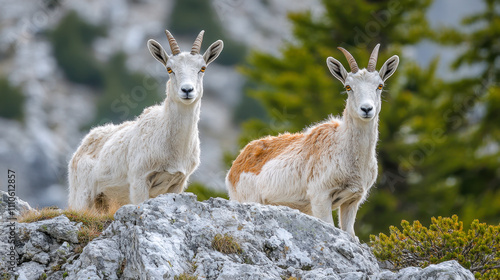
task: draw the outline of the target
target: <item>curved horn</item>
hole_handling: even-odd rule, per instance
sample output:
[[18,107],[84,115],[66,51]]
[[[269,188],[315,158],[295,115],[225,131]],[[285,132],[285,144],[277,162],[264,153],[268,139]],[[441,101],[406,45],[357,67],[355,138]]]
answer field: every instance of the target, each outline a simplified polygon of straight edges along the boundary
[[341,47],[338,47],[338,48],[345,56],[348,61],[350,67],[353,74],[358,72],[359,69],[357,64],[354,58],[348,51]]
[[177,43],[175,39],[172,35],[168,30],[165,30],[166,35],[168,39],[169,44],[173,55],[176,55],[180,53],[180,48]]
[[373,50],[369,59],[369,64],[368,62],[367,70],[368,72],[372,72],[375,71],[376,66],[377,62],[378,55],[380,44],[377,44]]
[[200,52],[202,42],[204,33],[206,31],[202,30],[197,37],[194,42],[192,47],[191,54],[196,55],[194,54],[199,54]]

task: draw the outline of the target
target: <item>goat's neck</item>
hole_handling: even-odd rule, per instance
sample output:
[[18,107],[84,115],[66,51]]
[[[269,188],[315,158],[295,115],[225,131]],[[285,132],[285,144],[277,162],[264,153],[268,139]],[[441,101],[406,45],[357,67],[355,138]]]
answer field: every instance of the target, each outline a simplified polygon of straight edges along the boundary
[[375,156],[375,150],[378,139],[378,115],[375,116],[373,120],[366,122],[361,120],[356,117],[352,117],[346,108],[343,115],[344,124],[342,128],[343,132],[341,134],[343,139],[339,143],[344,151],[351,153],[353,153],[354,158],[357,160],[369,159]]
[[178,147],[181,151],[193,145],[198,138],[198,124],[200,112],[200,100],[195,101],[193,104],[186,105],[172,100],[172,95],[176,94],[171,87],[169,82],[167,85],[167,97],[164,103],[164,115],[165,119],[164,125],[168,139],[169,145]]

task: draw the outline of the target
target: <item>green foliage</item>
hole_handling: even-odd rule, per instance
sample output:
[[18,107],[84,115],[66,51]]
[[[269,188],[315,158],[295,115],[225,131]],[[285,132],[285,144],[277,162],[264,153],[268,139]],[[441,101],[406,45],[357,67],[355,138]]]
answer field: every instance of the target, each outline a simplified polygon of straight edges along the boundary
[[[242,122],[251,118],[268,119],[268,117],[264,107],[255,99],[245,94],[243,95],[241,100],[234,110],[233,122],[239,124]],[[248,89],[253,87],[247,83],[244,87]]]
[[76,12],[71,11],[63,18],[58,25],[49,35],[54,51],[54,55],[59,66],[70,81],[91,86],[98,87],[103,86],[102,70],[100,64],[96,59],[92,53],[91,44],[97,37],[105,35],[105,28],[91,25],[81,19]]
[[213,239],[212,242],[212,248],[222,253],[227,254],[236,254],[234,253],[240,254],[243,252],[240,246],[236,241],[233,236],[227,233],[223,234],[225,235],[220,234],[216,234]]
[[187,188],[185,192],[190,192],[196,195],[197,195],[197,200],[199,201],[203,201],[208,199],[212,197],[220,197],[225,199],[229,199],[227,193],[223,192],[216,191],[203,185],[203,184],[195,182],[196,183],[189,184],[191,185]]
[[188,0],[176,0],[173,11],[168,23],[169,29],[175,37],[183,36],[187,36],[191,37],[193,41],[201,30],[205,30],[202,52],[212,43],[219,39],[224,40],[224,49],[217,59],[217,63],[225,65],[232,65],[242,61],[246,52],[244,45],[233,40],[224,34],[227,32],[223,29],[220,21],[210,1]]
[[481,78],[491,79],[498,81],[500,77],[500,66],[495,62],[500,53],[498,46],[500,43],[500,0],[483,0],[486,7],[483,11],[468,16],[462,19],[463,28],[459,30],[442,28],[438,33],[434,34],[441,43],[452,45],[461,44],[468,45],[467,49],[456,59],[452,66],[455,69],[465,65],[481,64],[485,65],[480,74]]
[[129,72],[125,64],[126,56],[122,53],[114,53],[107,62],[101,62],[96,59],[91,47],[92,42],[99,36],[105,35],[105,28],[88,24],[74,12],[70,12],[50,34],[56,60],[68,79],[73,82],[95,87],[95,92],[100,93],[97,102],[97,114],[93,122],[89,126],[99,125],[110,122],[117,123],[132,119],[141,114],[143,109],[160,101],[159,90],[164,86],[156,85],[146,85],[146,76],[140,73]]
[[0,80],[0,117],[10,119],[23,120],[24,116],[23,110],[23,106],[25,98],[20,89],[11,85],[6,78],[1,77]]
[[[378,180],[366,203],[362,205],[357,215],[356,232],[361,239],[367,240],[370,232],[381,232],[405,218],[426,219],[430,216],[460,214],[467,224],[478,218],[490,223],[498,223],[500,210],[500,174],[498,168],[500,153],[498,142],[500,132],[498,112],[500,108],[500,87],[492,81],[499,78],[498,49],[498,25],[493,24],[498,20],[498,8],[476,15],[466,22],[483,22],[465,37],[466,54],[471,56],[456,65],[468,63],[486,65],[484,71],[470,72],[470,77],[461,80],[445,81],[439,78],[436,59],[427,67],[421,67],[400,51],[403,47],[412,45],[424,39],[441,38],[430,30],[424,14],[432,1],[380,1],[358,0],[354,1],[324,0],[325,15],[313,18],[309,12],[291,14],[296,43],[285,45],[279,56],[255,52],[248,57],[248,65],[241,68],[241,72],[250,79],[251,86],[246,93],[257,100],[266,110],[267,118],[250,119],[242,124],[241,147],[254,139],[267,135],[275,135],[285,131],[296,132],[326,118],[329,114],[341,115],[346,97],[342,85],[329,72],[325,62],[326,57],[333,56],[348,66],[342,54],[336,49],[339,45],[349,49],[361,67],[365,67],[372,49],[376,43],[381,43],[378,67],[394,53],[402,58],[398,70],[389,80],[382,96],[383,103],[380,115],[378,152],[379,170]],[[448,37],[460,33],[444,30],[436,32],[449,32]],[[481,33],[489,35],[479,39]],[[487,0],[486,3],[500,2]]]
[[376,257],[381,261],[389,261],[397,269],[413,266],[425,267],[429,265],[451,260],[455,260],[474,273],[477,279],[498,279],[500,275],[500,225],[495,226],[481,223],[477,220],[473,221],[468,230],[464,230],[463,222],[455,215],[450,218],[432,218],[429,228],[423,226],[419,221],[415,221],[411,224],[403,219],[400,229],[391,225],[389,237],[381,232],[378,237],[370,235],[370,244]]
[[[500,64],[497,63],[500,53],[498,46],[500,42],[500,0],[484,0],[484,10],[466,17],[462,21],[462,26],[459,30],[453,29],[442,29],[435,35],[440,43],[455,46],[461,44],[464,50],[451,65],[453,69],[463,69],[468,77],[448,83],[451,95],[445,101],[447,109],[445,118],[447,125],[444,135],[448,135],[444,144],[446,154],[441,155],[442,158],[454,158],[450,161],[443,160],[441,165],[424,163],[429,170],[440,169],[444,171],[442,175],[448,182],[448,192],[453,192],[451,200],[457,201],[456,208],[467,224],[477,217],[489,223],[498,223],[500,210],[500,173],[498,166],[500,155],[500,148],[498,144],[500,133],[498,111],[500,107],[499,102],[500,98],[498,81],[500,77]],[[467,69],[471,65],[477,67]]]
[[130,72],[125,65],[126,56],[122,53],[117,53],[110,58],[106,65],[103,65],[104,84],[103,93],[97,100],[97,115],[94,124],[103,124],[108,122],[119,123],[132,119],[142,113],[143,109],[161,101],[160,95],[158,93],[160,86],[145,86],[144,82],[146,78],[144,74]]

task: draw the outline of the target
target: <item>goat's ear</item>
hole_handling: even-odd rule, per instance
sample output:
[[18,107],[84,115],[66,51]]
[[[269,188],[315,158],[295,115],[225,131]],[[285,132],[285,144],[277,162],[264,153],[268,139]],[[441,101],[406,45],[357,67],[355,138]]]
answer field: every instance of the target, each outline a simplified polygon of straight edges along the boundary
[[223,41],[221,40],[217,40],[217,41],[210,45],[210,46],[205,52],[203,55],[204,60],[207,65],[213,61],[218,57],[221,52],[223,48]]
[[399,62],[399,57],[396,55],[394,55],[386,61],[382,67],[379,72],[379,74],[381,78],[384,82],[395,72],[398,66]]
[[148,48],[153,57],[164,65],[166,66],[166,64],[168,60],[168,56],[167,54],[161,45],[156,41],[152,39],[149,39],[147,43]]
[[337,60],[332,57],[328,57],[326,61],[329,69],[333,76],[337,78],[344,85],[348,74],[347,72],[341,63]]

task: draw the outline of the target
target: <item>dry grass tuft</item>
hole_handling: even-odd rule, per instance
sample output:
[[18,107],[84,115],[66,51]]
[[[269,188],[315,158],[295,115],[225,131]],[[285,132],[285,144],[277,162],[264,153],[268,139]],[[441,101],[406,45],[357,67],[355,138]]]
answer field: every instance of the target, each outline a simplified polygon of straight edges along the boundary
[[79,247],[83,247],[95,238],[99,236],[111,223],[114,219],[114,213],[121,207],[116,203],[110,203],[105,212],[94,209],[88,209],[79,211],[70,209],[63,210],[59,209],[47,208],[39,209],[23,213],[23,214],[17,218],[19,223],[30,223],[54,218],[61,215],[65,215],[69,220],[78,223],[83,223],[78,233],[80,245]]
[[227,233],[223,234],[225,235],[220,234],[216,234],[213,239],[211,244],[214,249],[220,252],[227,254],[232,254],[236,253],[241,254],[242,250],[240,246],[235,240],[233,236]]
[[198,277],[196,276],[185,273],[183,273],[179,275],[174,277],[174,280],[198,280]]

